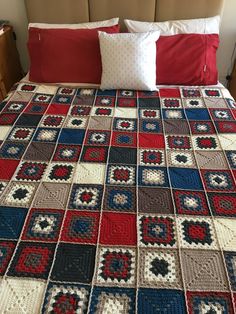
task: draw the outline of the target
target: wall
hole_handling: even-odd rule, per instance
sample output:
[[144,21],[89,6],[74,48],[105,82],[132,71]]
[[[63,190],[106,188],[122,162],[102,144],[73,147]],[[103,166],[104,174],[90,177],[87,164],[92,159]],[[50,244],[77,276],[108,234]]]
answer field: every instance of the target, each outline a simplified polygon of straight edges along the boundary
[[[221,34],[220,38],[221,40],[220,47],[218,53],[218,65],[220,76],[220,81],[225,84],[225,77],[230,66],[231,55],[233,50],[234,45],[236,41],[236,0],[225,0],[225,7],[224,12],[222,18],[221,30]],[[17,35],[17,44],[21,59],[22,65],[25,71],[27,71],[28,65],[28,60],[26,44],[27,40],[27,19],[24,4],[24,0],[0,0],[0,19],[8,19],[14,27],[15,31]],[[195,0],[188,0],[191,1],[197,1]]]
[[220,39],[220,47],[218,51],[218,60],[219,78],[222,83],[223,83],[227,82],[225,78],[227,74],[227,71],[232,69],[231,64],[231,57],[234,47],[236,43],[236,0],[225,0],[225,6],[222,18],[221,26]]
[[28,57],[26,44],[27,40],[27,19],[26,12],[24,4],[24,0],[0,0],[0,19],[9,20],[11,25],[13,25],[17,38],[17,44],[18,50],[20,54],[21,63],[24,70],[25,71],[27,71],[28,65]]

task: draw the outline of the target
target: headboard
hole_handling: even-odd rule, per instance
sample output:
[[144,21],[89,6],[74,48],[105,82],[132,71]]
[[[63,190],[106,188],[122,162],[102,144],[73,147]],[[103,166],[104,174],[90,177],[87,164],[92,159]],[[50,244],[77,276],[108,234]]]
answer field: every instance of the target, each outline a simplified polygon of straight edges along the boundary
[[224,0],[141,0],[25,0],[28,18],[29,22],[60,23],[74,23],[103,20],[115,17],[120,17],[122,27],[124,18],[133,19],[143,21],[161,21],[179,19],[187,19],[213,16],[221,13],[223,8]]

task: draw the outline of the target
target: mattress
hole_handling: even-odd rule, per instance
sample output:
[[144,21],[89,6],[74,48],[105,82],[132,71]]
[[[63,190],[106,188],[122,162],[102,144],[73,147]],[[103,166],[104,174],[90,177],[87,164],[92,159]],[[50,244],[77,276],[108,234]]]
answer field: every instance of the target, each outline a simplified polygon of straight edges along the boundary
[[236,104],[230,94],[222,85],[207,87],[159,87],[158,92],[149,92],[122,90],[100,90],[96,88],[59,85],[43,85],[24,81],[17,84],[0,106],[0,301],[1,313],[173,313],[234,313],[233,297],[236,287],[236,195],[235,191],[236,161]]

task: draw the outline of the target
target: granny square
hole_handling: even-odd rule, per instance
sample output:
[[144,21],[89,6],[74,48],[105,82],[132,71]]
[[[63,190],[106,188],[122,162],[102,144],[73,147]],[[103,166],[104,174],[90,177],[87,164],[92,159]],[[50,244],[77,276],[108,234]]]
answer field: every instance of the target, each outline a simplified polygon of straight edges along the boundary
[[143,247],[176,247],[176,230],[175,221],[172,216],[150,215],[140,215],[139,220],[139,245]]
[[100,238],[99,243],[106,245],[136,245],[137,243],[136,217],[134,214],[122,213],[115,213],[103,212],[102,217],[101,223]]
[[135,309],[135,289],[123,287],[122,288],[116,287],[103,287],[95,286],[93,290],[92,295],[90,309],[89,314],[92,314],[101,311],[101,314],[111,310],[115,312],[118,311],[121,313],[125,313],[130,314],[134,313]]
[[8,276],[21,277],[39,278],[43,279],[47,279],[51,266],[55,249],[55,245],[50,243],[28,242],[21,242],[18,247],[15,254],[13,259],[9,270],[7,274]]
[[86,185],[74,184],[72,188],[70,197],[69,208],[73,209],[84,210],[100,210],[103,192],[103,187],[100,185]]
[[109,152],[109,163],[112,164],[132,164],[136,165],[137,161],[137,150],[133,148],[119,147],[111,147],[110,151]]
[[95,244],[97,241],[98,231],[99,217],[99,213],[89,212],[67,211],[66,217],[63,228],[61,238],[62,241],[69,242]]
[[99,250],[99,255],[97,269],[97,284],[131,286],[133,286],[135,282],[135,273],[136,259],[135,254],[136,256],[135,250],[127,248],[103,247]]
[[1,206],[0,209],[0,218],[1,216],[0,223],[0,238],[7,239],[18,239],[20,235],[25,219],[28,210],[25,208],[5,207]]
[[198,170],[197,169],[177,168],[169,168],[169,172],[171,184],[173,188],[180,189],[182,189],[203,190],[203,188],[200,175]]
[[107,184],[116,185],[126,185],[130,186],[135,185],[136,181],[136,167],[131,166],[115,165],[111,165],[108,167],[107,174]]
[[96,247],[92,245],[85,245],[66,243],[60,243],[60,244],[57,250],[55,262],[52,270],[51,277],[52,280],[61,281],[74,282],[89,283],[91,282],[94,270]]
[[57,312],[62,313],[66,310],[72,310],[75,314],[76,312],[85,313],[87,310],[90,290],[88,286],[78,285],[73,284],[55,283],[51,282],[48,286],[47,291],[45,297],[43,309],[44,312]]
[[156,313],[161,312],[165,313],[186,314],[187,312],[185,304],[184,292],[170,289],[170,290],[163,289],[165,290],[160,289],[140,288],[138,294],[138,309],[139,313],[152,313],[150,312]]
[[181,190],[174,190],[174,195],[176,206],[177,213],[183,215],[192,215],[205,216],[209,216],[210,214],[208,205],[205,194],[204,192]]
[[230,295],[229,293],[221,292],[214,292],[208,291],[210,292],[187,292],[188,304],[189,310],[191,314],[196,312],[197,310],[200,313],[204,311],[208,311],[206,313],[210,311],[213,312],[221,311],[221,313],[233,314],[234,312],[233,306]]
[[31,209],[26,222],[23,233],[22,238],[24,240],[31,240],[47,242],[56,242],[58,239],[63,218],[64,214],[63,210],[41,209]]
[[0,240],[0,250],[1,254],[0,263],[0,275],[4,275],[5,272],[7,268],[9,262],[15,249],[16,243],[15,241],[10,241]]
[[139,175],[138,173],[139,181],[139,185],[142,186],[152,186],[163,187],[167,187],[169,186],[169,182],[167,174],[167,170],[164,168],[152,167],[148,167],[140,166],[139,169]]
[[108,186],[107,186],[104,198],[103,209],[106,210],[110,211],[127,212],[135,212],[136,210],[136,189],[132,187],[109,186]]

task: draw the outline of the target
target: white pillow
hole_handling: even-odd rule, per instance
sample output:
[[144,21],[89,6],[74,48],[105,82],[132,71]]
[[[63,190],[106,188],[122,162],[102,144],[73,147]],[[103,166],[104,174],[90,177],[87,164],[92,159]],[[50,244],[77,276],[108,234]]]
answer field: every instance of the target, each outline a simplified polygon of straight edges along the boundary
[[140,33],[134,34],[128,33],[110,34],[103,32],[99,32],[99,36],[102,64],[102,70],[101,89],[123,89],[146,90],[152,91],[156,89],[156,42],[160,36],[159,32]]
[[197,19],[181,20],[177,20],[162,22],[143,22],[125,19],[124,22],[127,27],[129,32],[134,33],[141,32],[156,31],[160,31],[162,36],[166,36],[180,34],[188,34],[192,33],[197,34],[219,34],[220,20],[220,16],[216,16],[214,17]]
[[29,23],[28,27],[31,28],[31,27],[45,29],[66,29],[90,29],[102,27],[108,27],[117,25],[119,22],[119,18],[113,18],[111,19],[102,21],[94,22],[83,23],[73,24],[58,24],[38,23]]

